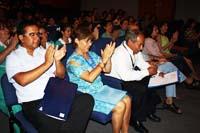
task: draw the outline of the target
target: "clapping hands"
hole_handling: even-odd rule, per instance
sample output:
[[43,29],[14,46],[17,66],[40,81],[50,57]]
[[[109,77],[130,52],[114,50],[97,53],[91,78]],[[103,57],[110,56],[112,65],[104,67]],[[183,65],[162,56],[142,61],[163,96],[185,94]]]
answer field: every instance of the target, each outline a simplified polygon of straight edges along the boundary
[[108,60],[109,60],[113,53],[115,48],[115,42],[110,42],[110,44],[107,44],[104,50],[101,49],[101,53],[102,61],[105,65],[106,64]]
[[65,56],[66,52],[66,47],[64,44],[63,47],[58,50],[58,46],[56,47],[53,45],[49,45],[49,46],[46,51],[45,58],[45,62],[50,65],[55,61],[53,60],[58,61],[59,61]]
[[10,38],[9,47],[12,47],[12,49],[15,49],[19,41],[18,38],[17,34],[11,37]]
[[61,60],[65,55],[66,53],[66,45],[63,45],[58,51],[58,47],[56,47],[55,54],[54,55],[54,59],[57,61]]

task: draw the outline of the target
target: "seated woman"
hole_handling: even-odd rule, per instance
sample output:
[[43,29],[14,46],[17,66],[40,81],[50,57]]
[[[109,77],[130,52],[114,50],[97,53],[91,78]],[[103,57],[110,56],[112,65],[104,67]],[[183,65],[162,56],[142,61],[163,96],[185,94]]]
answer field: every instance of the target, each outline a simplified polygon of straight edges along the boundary
[[[178,54],[179,56],[183,56],[182,57],[186,62],[190,69],[191,69],[192,73],[191,75],[192,75],[194,79],[199,80],[200,80],[200,77],[197,72],[193,64],[192,58],[191,57],[186,55],[186,56],[180,51],[176,50],[178,51],[172,50],[171,46],[169,49],[170,53],[174,54]],[[173,28],[173,30],[172,28],[168,34],[168,38],[171,40],[176,40],[174,43],[176,43],[178,39],[179,35],[179,31],[177,29]],[[195,56],[193,57],[195,58],[199,56],[197,55]],[[175,44],[171,44],[173,45]]]
[[[168,23],[166,22],[162,22],[160,25],[159,30],[160,28],[160,36],[158,36],[158,40],[159,42],[158,44],[160,49],[165,56],[172,56],[172,59],[174,55],[176,60],[176,62],[178,58],[178,61],[185,62],[187,66],[191,71],[191,75],[194,79],[199,80],[200,80],[200,79],[197,74],[196,70],[194,68],[192,61],[188,58],[187,58],[184,56],[180,54],[175,53],[171,53],[171,49],[174,45],[174,44],[178,39],[179,34],[178,30],[173,30],[173,33],[171,34],[171,38],[168,38],[166,35],[166,34],[168,31]],[[175,63],[175,65],[178,65],[176,64],[179,62]],[[195,84],[198,82],[196,81],[195,81],[196,83]],[[187,70],[182,70],[185,71]],[[188,74],[188,69],[187,72]]]
[[128,25],[129,23],[127,19],[122,19],[120,22],[120,28],[121,26],[120,33],[120,37],[125,36],[126,32],[128,29]]
[[[144,45],[143,52],[146,58],[146,60],[157,60],[158,70],[164,73],[172,72],[174,71],[178,71],[178,68],[175,66],[170,62],[168,62],[166,58],[161,53],[157,43],[156,39],[159,34],[158,33],[158,27],[154,24],[152,24],[147,27],[145,43]],[[172,111],[178,114],[181,114],[182,112],[175,104],[173,101],[173,98],[176,97],[176,85],[174,84],[169,85],[165,86],[166,90],[166,95],[165,106]],[[185,81],[183,80],[187,80],[186,79],[185,75],[181,72],[179,72],[180,82]]]
[[105,31],[102,35],[101,38],[109,38],[113,40],[114,41],[118,41],[119,38],[120,40],[119,36],[120,38],[120,33],[121,27],[118,25],[113,25],[111,21],[107,21],[104,23],[104,27]]
[[200,51],[199,53],[200,49],[199,45],[200,35],[200,24],[194,19],[188,19],[186,22],[186,23],[183,29],[184,44],[188,49],[188,55],[193,62],[198,64],[200,63],[198,57],[200,57]]
[[89,50],[91,43],[91,33],[88,29],[88,27],[81,26],[77,28],[76,35],[75,44],[76,42],[76,47],[75,52],[71,55],[67,61],[67,66],[69,77],[71,82],[78,84],[78,91],[91,94],[95,100],[95,105],[93,110],[107,114],[109,114],[112,110],[112,121],[113,133],[128,133],[129,122],[130,118],[131,104],[131,100],[129,96],[127,96],[125,91],[114,89],[110,87],[103,84],[100,75],[101,72],[110,72],[111,67],[111,63],[110,58],[113,52],[115,47],[114,43],[107,44],[106,48],[100,52],[102,56],[101,58],[97,55]]
[[62,33],[61,38],[59,38],[55,43],[55,45],[61,46],[59,45],[63,46],[61,45],[66,45],[70,43],[72,43],[71,34],[72,34],[72,30],[70,25],[68,24],[65,24],[61,25],[61,35]]
[[112,34],[113,26],[112,21],[104,21],[102,25],[105,31],[102,35],[101,37],[104,38],[112,38]]

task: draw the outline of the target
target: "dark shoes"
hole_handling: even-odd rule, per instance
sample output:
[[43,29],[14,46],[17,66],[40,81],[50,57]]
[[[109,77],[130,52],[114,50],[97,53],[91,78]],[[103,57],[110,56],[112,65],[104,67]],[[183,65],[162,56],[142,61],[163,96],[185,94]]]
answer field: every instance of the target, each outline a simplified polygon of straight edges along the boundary
[[139,133],[148,133],[149,132],[147,128],[145,127],[144,126],[141,122],[137,121],[136,122],[132,122],[131,125],[132,126],[133,126],[135,130]]
[[148,119],[154,122],[160,122],[161,120],[162,119],[154,114],[151,114],[146,117],[150,118]]
[[182,111],[181,110],[175,103],[169,104],[164,103],[163,108],[168,110],[174,113],[178,114],[182,114]]
[[[144,126],[142,122],[136,121],[135,121],[131,123],[131,126],[134,127],[135,130],[140,133],[149,133],[148,129]],[[146,117],[150,118],[148,119],[154,122],[160,122],[161,121],[160,117],[159,117],[154,114],[151,114]]]
[[198,80],[192,80],[194,81],[190,84],[188,85],[187,83],[186,87],[191,90],[200,90],[200,81]]

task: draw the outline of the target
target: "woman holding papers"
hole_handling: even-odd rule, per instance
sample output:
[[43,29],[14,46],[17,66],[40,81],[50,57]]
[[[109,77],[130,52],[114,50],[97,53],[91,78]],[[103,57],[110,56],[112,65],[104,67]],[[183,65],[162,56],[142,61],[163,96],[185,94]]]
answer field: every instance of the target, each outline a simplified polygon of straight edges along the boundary
[[[146,60],[157,60],[158,70],[164,73],[174,72],[175,71],[179,71],[178,76],[179,78],[179,82],[183,82],[185,79],[188,83],[189,82],[191,81],[187,81],[185,75],[181,72],[180,72],[178,68],[170,62],[168,62],[166,58],[162,53],[159,48],[157,38],[159,33],[158,28],[156,24],[151,24],[147,27],[146,32],[146,37],[144,46],[143,51],[143,52],[145,56]],[[176,97],[176,83],[168,85],[165,86],[166,90],[166,97],[165,106],[168,110],[169,109],[178,114],[181,114],[182,112],[175,104],[173,101],[173,97]]]
[[110,72],[111,67],[111,63],[110,58],[115,48],[115,43],[107,44],[106,48],[103,50],[101,52],[102,57],[100,57],[94,53],[89,51],[91,44],[91,34],[88,28],[80,25],[77,29],[75,42],[76,44],[76,49],[74,53],[70,56],[67,62],[68,73],[71,82],[78,84],[78,91],[91,94],[95,100],[95,105],[93,110],[107,114],[109,114],[112,110],[112,121],[113,133],[128,133],[129,122],[130,118],[131,104],[131,100],[129,96],[127,96],[125,91],[115,89],[105,85],[103,85],[100,75],[101,72],[106,72],[106,73]]

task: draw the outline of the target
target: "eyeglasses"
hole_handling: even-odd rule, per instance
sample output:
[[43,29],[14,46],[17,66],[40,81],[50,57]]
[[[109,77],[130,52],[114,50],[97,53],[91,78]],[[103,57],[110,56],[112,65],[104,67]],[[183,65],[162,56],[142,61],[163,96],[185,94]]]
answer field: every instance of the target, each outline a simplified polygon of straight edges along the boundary
[[38,32],[36,33],[32,32],[30,33],[25,33],[24,35],[30,36],[31,37],[38,36],[38,37],[42,34]]

